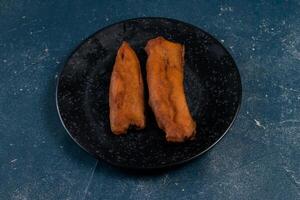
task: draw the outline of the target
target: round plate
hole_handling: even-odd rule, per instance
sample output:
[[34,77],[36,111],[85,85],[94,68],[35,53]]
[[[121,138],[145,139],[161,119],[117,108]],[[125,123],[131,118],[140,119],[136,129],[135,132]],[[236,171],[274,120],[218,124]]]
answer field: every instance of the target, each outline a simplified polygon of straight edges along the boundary
[[[220,140],[228,130],[236,116],[241,102],[241,82],[238,70],[234,61],[226,49],[215,39],[211,35],[192,25],[177,20],[162,18],[138,18],[124,21],[114,24],[102,29],[91,36],[86,40],[72,53],[59,76],[57,88],[57,106],[61,120],[70,136],[84,149],[96,157],[116,166],[138,169],[150,169],[161,168],[182,163],[192,159],[208,150]],[[110,129],[108,95],[110,79],[117,50],[124,40],[129,42],[136,52],[140,60],[145,87],[145,101],[148,101],[145,66],[147,57],[144,48],[148,40],[158,36],[162,36],[168,39],[185,45],[184,87],[188,104],[193,117],[197,124],[197,132],[195,140],[177,144],[166,142],[165,135],[158,127],[150,107],[146,104],[146,128],[142,130],[129,130],[127,134],[122,136],[115,136]]]

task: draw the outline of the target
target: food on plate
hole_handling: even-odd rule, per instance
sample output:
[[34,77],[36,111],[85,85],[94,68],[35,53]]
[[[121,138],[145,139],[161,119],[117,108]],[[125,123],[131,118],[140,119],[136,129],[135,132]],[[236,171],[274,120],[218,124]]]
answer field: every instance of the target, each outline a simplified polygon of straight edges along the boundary
[[129,127],[133,126],[137,129],[141,129],[145,127],[144,102],[144,92],[143,83],[139,61],[135,52],[127,42],[123,42],[121,46],[118,50],[113,69],[110,82],[109,94],[110,120],[110,124],[112,132],[117,135],[125,134]]
[[192,139],[196,133],[196,124],[192,117],[188,107],[184,91],[184,87],[183,83],[184,79],[184,46],[178,43],[175,43],[167,40],[162,37],[158,37],[148,41],[145,49],[148,55],[146,67],[147,73],[147,81],[149,92],[149,104],[153,111],[159,127],[165,131],[167,141],[172,142],[182,142],[188,139]]

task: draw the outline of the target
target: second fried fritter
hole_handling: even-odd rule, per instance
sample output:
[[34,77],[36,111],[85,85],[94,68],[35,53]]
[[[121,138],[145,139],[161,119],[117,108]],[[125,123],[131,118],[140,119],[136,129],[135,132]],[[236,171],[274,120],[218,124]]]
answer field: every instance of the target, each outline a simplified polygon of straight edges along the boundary
[[162,37],[158,37],[147,42],[146,51],[148,55],[147,64],[147,80],[149,92],[149,104],[155,115],[158,126],[166,132],[166,137],[167,141],[176,142],[181,142],[194,136],[196,129],[196,124],[192,118],[185,97],[183,81],[184,69],[184,46],[180,44],[171,42]]

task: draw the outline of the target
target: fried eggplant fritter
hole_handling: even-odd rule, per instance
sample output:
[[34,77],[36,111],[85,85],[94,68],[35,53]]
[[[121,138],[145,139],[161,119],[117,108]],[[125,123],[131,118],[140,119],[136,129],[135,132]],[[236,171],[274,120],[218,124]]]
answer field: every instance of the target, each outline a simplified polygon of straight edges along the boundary
[[147,80],[149,92],[149,104],[155,115],[159,127],[165,131],[167,141],[172,142],[181,142],[193,138],[196,132],[196,124],[191,115],[186,100],[183,83],[184,79],[184,46],[167,40],[162,37],[157,37],[157,38],[149,40],[145,49],[148,55],[146,70],[147,68]]
[[127,42],[123,42],[117,53],[110,82],[109,95],[110,119],[110,123],[112,132],[117,135],[125,134],[130,126],[133,126],[138,129],[141,129],[145,127],[144,102],[144,90],[142,77],[141,73],[140,64],[136,54]]

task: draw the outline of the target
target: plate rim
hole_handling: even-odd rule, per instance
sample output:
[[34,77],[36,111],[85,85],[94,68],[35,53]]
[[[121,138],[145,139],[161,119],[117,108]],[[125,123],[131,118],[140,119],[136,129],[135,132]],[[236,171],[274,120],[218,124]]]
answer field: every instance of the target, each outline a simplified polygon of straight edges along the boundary
[[[67,57],[64,63],[57,76],[55,94],[55,100],[57,112],[61,123],[68,134],[77,145],[89,154],[93,156],[95,159],[103,161],[115,167],[120,168],[132,170],[147,170],[147,171],[151,170],[164,169],[181,165],[194,159],[204,154],[214,147],[229,131],[233,125],[240,111],[242,102],[243,91],[242,78],[239,71],[238,67],[233,57],[230,53],[220,41],[212,35],[206,31],[201,28],[187,22],[172,18],[164,17],[137,17],[135,18],[130,18],[118,21],[103,27],[99,29],[95,32],[88,36],[77,45],[75,49],[71,51]],[[189,158],[174,162],[173,163],[163,164],[156,167],[140,167],[136,166],[124,165],[112,162],[105,159],[95,153],[89,151],[79,143],[75,137],[70,133],[63,120],[59,106],[58,99],[59,82],[60,82],[63,72],[70,59],[79,48],[83,45],[90,39],[92,38],[100,32],[105,30],[115,25],[129,21],[138,20],[148,20],[165,20],[185,24],[201,31],[212,38],[214,40],[221,46],[233,62],[237,72],[239,85],[238,98],[238,103],[236,111],[232,120],[227,128],[221,136],[212,144],[208,148],[201,152]]]

